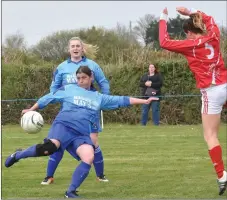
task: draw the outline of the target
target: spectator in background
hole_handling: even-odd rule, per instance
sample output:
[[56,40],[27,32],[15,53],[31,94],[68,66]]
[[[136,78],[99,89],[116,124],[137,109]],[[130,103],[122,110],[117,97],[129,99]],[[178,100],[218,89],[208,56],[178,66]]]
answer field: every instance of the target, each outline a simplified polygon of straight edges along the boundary
[[[151,96],[161,96],[162,78],[160,74],[157,70],[155,66],[152,64],[150,64],[149,67],[148,73],[146,73],[141,77],[140,84],[141,90],[141,94],[144,98],[148,98]],[[151,103],[146,105],[142,105],[142,115],[141,124],[145,126],[147,124],[148,118],[148,114],[151,106],[152,108],[152,118],[154,125],[159,125],[160,123],[160,100],[155,100],[157,101],[152,101]]]

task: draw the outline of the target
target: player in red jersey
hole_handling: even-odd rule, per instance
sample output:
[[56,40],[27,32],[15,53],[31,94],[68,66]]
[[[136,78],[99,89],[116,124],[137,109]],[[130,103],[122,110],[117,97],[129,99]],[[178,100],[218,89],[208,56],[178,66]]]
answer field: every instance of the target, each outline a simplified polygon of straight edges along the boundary
[[200,11],[193,9],[190,10],[183,7],[178,7],[176,10],[181,14],[190,17],[183,23],[183,28],[188,38],[184,40],[170,40],[167,30],[167,21],[168,13],[167,8],[164,9],[161,15],[159,23],[159,41],[161,47],[170,51],[183,54],[186,58],[188,62],[190,70],[191,70],[196,80],[196,86],[200,89],[202,96],[202,108],[201,110],[204,135],[205,140],[208,146],[210,156],[218,177],[217,181],[219,186],[219,195],[222,195],[225,191],[227,187],[227,174],[224,168],[224,165],[222,157],[222,150],[218,138],[218,133],[222,108],[227,99],[227,73],[221,53],[220,48],[220,34],[218,26],[215,23],[213,18]]

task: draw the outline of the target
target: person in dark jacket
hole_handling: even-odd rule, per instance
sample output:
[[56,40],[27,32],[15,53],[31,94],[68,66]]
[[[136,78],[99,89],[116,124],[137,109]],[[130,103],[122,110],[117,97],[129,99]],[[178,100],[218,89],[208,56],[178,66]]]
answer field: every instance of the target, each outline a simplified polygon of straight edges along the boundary
[[[150,64],[148,73],[144,74],[140,79],[141,95],[145,97],[143,98],[147,98],[150,96],[159,96],[161,95],[162,79],[161,74],[157,71],[156,67],[152,64]],[[149,104],[145,105],[142,106],[142,115],[141,124],[145,126],[147,124],[148,118],[148,114],[151,107],[152,109],[152,117],[154,125],[159,125],[160,123],[160,100],[156,100],[158,101],[153,101]]]

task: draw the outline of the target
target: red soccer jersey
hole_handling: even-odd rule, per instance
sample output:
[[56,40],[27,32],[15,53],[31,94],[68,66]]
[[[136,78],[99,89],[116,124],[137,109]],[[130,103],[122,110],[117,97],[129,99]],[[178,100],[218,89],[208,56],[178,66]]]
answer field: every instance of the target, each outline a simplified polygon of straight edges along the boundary
[[197,88],[204,88],[208,87],[212,84],[217,85],[223,84],[227,82],[227,70],[225,67],[223,59],[221,54],[220,47],[220,34],[219,29],[215,23],[212,17],[205,14],[199,11],[202,15],[203,22],[206,26],[207,34],[196,39],[176,40],[171,40],[167,31],[167,24],[165,20],[159,20],[159,38],[160,46],[165,49],[175,52],[183,54],[186,58],[188,62],[190,70],[192,71],[196,80],[196,84]]

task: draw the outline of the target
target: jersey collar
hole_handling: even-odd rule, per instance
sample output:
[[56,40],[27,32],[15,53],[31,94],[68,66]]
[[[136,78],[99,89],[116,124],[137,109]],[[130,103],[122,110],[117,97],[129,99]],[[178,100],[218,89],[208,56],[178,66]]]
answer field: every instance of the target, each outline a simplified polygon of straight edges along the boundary
[[71,63],[78,64],[81,62],[85,62],[86,61],[86,57],[84,56],[82,56],[82,59],[80,61],[76,62],[72,61],[70,57],[67,59],[67,63]]

